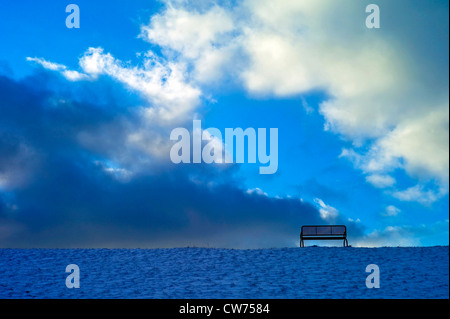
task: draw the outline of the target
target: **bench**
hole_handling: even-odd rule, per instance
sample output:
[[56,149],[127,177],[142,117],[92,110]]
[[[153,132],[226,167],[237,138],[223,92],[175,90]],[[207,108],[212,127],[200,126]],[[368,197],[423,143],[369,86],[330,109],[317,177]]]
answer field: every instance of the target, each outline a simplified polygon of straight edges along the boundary
[[306,226],[302,226],[300,236],[300,247],[304,247],[304,240],[343,240],[343,246],[348,247],[347,235],[346,226],[342,225],[310,225]]

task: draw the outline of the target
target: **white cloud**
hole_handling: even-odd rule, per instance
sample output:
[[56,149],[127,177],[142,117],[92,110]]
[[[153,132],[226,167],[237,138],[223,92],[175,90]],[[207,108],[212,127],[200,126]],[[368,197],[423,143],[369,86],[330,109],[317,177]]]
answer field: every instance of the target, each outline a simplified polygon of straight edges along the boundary
[[[362,153],[365,163],[363,171],[384,173],[399,167],[405,169],[410,175],[441,179],[443,184],[448,183],[449,152],[448,147],[448,90],[441,90],[437,96],[432,84],[424,83],[413,58],[420,57],[410,56],[398,46],[393,46],[384,38],[358,31],[354,24],[360,13],[351,5],[343,7],[340,3],[324,1],[305,2],[285,1],[275,6],[269,1],[250,1],[249,6],[257,17],[259,25],[246,32],[246,49],[250,57],[250,67],[243,72],[244,81],[251,92],[260,93],[270,93],[281,96],[304,92],[316,88],[323,88],[333,97],[320,105],[320,111],[327,121],[327,128],[351,139],[358,145],[368,137],[376,139],[368,153]],[[394,181],[386,175],[377,174],[367,179],[378,187],[391,187]],[[336,25],[333,16],[345,16],[346,20],[339,20],[340,26]],[[422,82],[421,88],[417,88],[416,82]]]
[[395,179],[388,175],[384,175],[374,174],[366,177],[366,181],[378,188],[384,188],[393,186],[395,183],[396,182]]
[[107,75],[124,84],[129,88],[138,92],[147,98],[149,104],[143,108],[142,115],[150,121],[159,122],[160,125],[178,123],[186,119],[186,115],[192,115],[200,101],[201,91],[193,85],[188,82],[184,63],[168,62],[157,57],[150,50],[144,57],[144,67],[140,68],[127,65],[116,59],[109,53],[104,53],[104,49],[90,47],[80,59],[79,64],[85,73],[69,70],[66,66],[41,59],[28,57],[27,60],[35,62],[47,69],[59,72],[70,81],[76,81],[96,78],[101,75]]
[[255,188],[253,189],[249,189],[245,192],[248,194],[256,194],[262,196],[266,196],[267,198],[268,194],[267,193],[263,191],[259,188]]
[[428,206],[430,205],[445,195],[449,191],[445,189],[441,189],[437,191],[429,190],[431,189],[425,190],[422,185],[417,185],[401,191],[395,191],[392,195],[396,198],[402,201],[411,202],[417,202]]
[[314,201],[318,206],[319,212],[322,219],[328,222],[332,222],[333,221],[337,218],[339,214],[337,209],[331,206],[324,203],[321,199],[315,197]]
[[127,169],[121,167],[117,167],[109,165],[107,163],[100,161],[94,161],[94,164],[100,167],[103,171],[112,176],[118,180],[124,182],[129,182],[133,175],[133,172],[132,172]]
[[180,52],[187,58],[195,59],[202,55],[203,50],[213,48],[223,34],[233,29],[233,21],[224,9],[216,6],[203,13],[193,11],[189,11],[184,8],[175,8],[171,6],[162,14],[157,14],[152,17],[149,25],[145,25],[141,27],[141,37],[150,42],[155,43],[165,48],[169,48]]
[[61,72],[63,76],[70,81],[74,81],[87,80],[91,78],[88,75],[81,73],[77,71],[71,70],[65,70]]
[[447,104],[438,109],[430,108],[429,112],[419,117],[406,119],[400,122],[397,127],[378,140],[379,149],[379,153],[383,154],[384,158],[402,158],[405,162],[404,167],[407,172],[414,176],[421,177],[432,177],[441,180],[442,184],[448,183],[449,173],[449,148],[448,150],[449,140],[448,127],[449,109]]
[[34,57],[36,58],[27,57],[26,60],[31,62],[35,62],[39,64],[43,67],[50,70],[57,71],[65,70],[66,68],[66,66],[59,64],[47,61],[44,59],[38,58]]
[[178,122],[185,120],[185,116],[192,113],[199,104],[200,101],[201,91],[187,82],[185,69],[183,64],[162,61],[152,54],[147,54],[144,64],[144,68],[125,66],[121,61],[116,59],[109,53],[104,53],[102,48],[89,48],[88,50],[80,60],[80,65],[85,72],[93,76],[97,76],[104,74],[109,76],[121,82],[130,88],[142,94],[148,99],[150,106],[144,109],[144,116],[151,120],[158,120],[160,124]]
[[402,211],[396,207],[392,205],[388,205],[385,210],[382,214],[385,216],[391,216],[389,217],[396,216]]
[[34,57],[36,58],[27,57],[26,60],[32,62],[38,63],[39,64],[46,69],[60,72],[67,80],[72,81],[87,80],[91,78],[87,75],[74,70],[70,70],[64,65],[51,62],[44,60],[46,59],[38,58]]
[[177,54],[181,54],[181,60],[191,63],[193,66],[192,77],[201,83],[205,83],[220,77],[221,69],[226,62],[230,62],[232,53],[230,50],[234,39],[228,34],[235,29],[231,15],[225,9],[218,6],[214,6],[201,12],[194,9],[190,9],[169,5],[166,11],[161,14],[157,14],[152,17],[150,23],[141,27],[141,33],[140,37],[147,41],[158,45],[166,50],[165,54],[175,59]]

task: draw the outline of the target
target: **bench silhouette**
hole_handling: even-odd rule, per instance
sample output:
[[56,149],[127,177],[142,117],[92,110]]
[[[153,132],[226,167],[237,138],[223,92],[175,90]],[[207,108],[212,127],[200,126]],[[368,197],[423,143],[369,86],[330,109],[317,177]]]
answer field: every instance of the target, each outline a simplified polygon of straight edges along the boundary
[[300,236],[300,247],[304,247],[304,240],[343,240],[343,246],[348,247],[347,235],[346,226],[344,225],[305,225],[307,226],[302,226]]

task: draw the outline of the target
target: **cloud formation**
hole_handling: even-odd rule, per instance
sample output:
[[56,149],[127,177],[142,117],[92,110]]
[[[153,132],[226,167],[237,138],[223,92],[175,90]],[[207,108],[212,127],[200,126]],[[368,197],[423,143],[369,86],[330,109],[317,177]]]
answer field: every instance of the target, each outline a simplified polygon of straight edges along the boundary
[[[258,1],[246,0],[232,6],[184,1],[167,1],[165,10],[151,17],[149,24],[141,26],[141,38],[161,48],[167,60],[158,57],[151,51],[147,52],[143,61],[144,68],[127,66],[100,48],[89,48],[80,61],[80,66],[86,74],[70,70],[64,66],[37,58],[28,58],[49,69],[62,72],[70,81],[106,74],[147,97],[151,107],[146,107],[143,111],[148,118],[172,123],[194,115],[209,83],[216,83],[229,77],[255,96],[283,97],[304,94],[316,89],[325,92],[328,98],[320,104],[319,110],[326,120],[325,129],[336,133],[353,143],[354,148],[344,149],[341,156],[349,158],[367,177],[367,181],[376,187],[391,189],[391,193],[407,191],[395,188],[394,171],[403,170],[417,182],[415,186],[429,189],[437,199],[448,192],[449,141],[448,66],[448,40],[432,21],[445,21],[439,3],[429,8],[424,3],[410,6],[384,1],[378,4],[382,11],[395,13],[383,16],[383,26],[380,30],[365,29],[365,3],[356,1],[343,5],[335,1],[301,1],[283,0],[275,5],[270,1]],[[421,9],[428,10],[426,15],[416,16]]]
[[[292,198],[271,198],[260,189],[246,190],[233,177],[234,166],[199,166],[175,169],[167,165],[170,143],[168,136],[172,126],[192,121],[215,84],[232,83],[255,98],[285,98],[317,91],[327,97],[317,106],[326,123],[324,128],[351,143],[340,153],[365,175],[367,182],[398,200],[430,206],[448,193],[449,138],[448,127],[448,25],[446,34],[433,21],[449,21],[443,15],[442,4],[406,6],[402,2],[380,1],[382,28],[378,31],[365,29],[365,3],[356,1],[343,5],[337,1],[249,0],[230,5],[183,1],[166,1],[166,7],[141,27],[139,37],[160,49],[162,54],[150,50],[141,55],[142,63],[136,66],[125,63],[100,47],[89,47],[79,60],[79,71],[40,57],[27,57],[28,61],[61,75],[71,83],[70,89],[60,78],[39,71],[35,76],[18,82],[2,76],[0,83],[1,96],[4,104],[0,110],[0,215],[3,245],[60,247],[89,246],[118,247],[159,247],[190,244],[229,247],[260,247],[289,245],[300,224],[345,221],[337,209],[317,198],[314,206]],[[413,244],[418,242],[409,234],[421,229],[393,226],[363,237],[361,223],[350,222],[351,233],[361,242],[382,243],[384,239],[413,238],[400,243]],[[105,86],[116,94],[113,99],[106,93],[90,93],[84,82],[101,89]],[[408,174],[412,184],[397,183],[397,172]],[[400,211],[390,205],[384,213],[392,217]],[[303,107],[311,114],[313,109],[303,100]],[[426,15],[417,14],[422,10],[428,10]],[[128,91],[139,97],[129,98]],[[54,89],[63,85],[66,90]]]
[[[47,90],[48,81],[60,81],[52,75],[39,73],[19,82],[0,76],[0,93],[3,103],[0,113],[1,192],[0,201],[1,247],[166,247],[195,245],[238,248],[291,246],[296,245],[298,229],[302,224],[323,222],[321,215],[314,206],[296,199],[271,198],[258,191],[247,192],[233,176],[233,166],[219,167],[204,165],[192,167],[168,165],[168,160],[142,152],[128,143],[129,124],[139,116],[133,116],[133,111],[121,112],[112,105],[106,107],[83,100],[78,93],[76,100],[67,90],[64,94]],[[354,236],[362,235],[362,228],[350,224]],[[101,140],[103,144],[87,143],[88,139]],[[103,91],[112,91],[105,87]]]
[[[247,0],[232,7],[212,5],[191,6],[189,1],[168,1],[166,10],[152,18],[149,24],[142,27],[142,38],[165,49],[176,61],[189,64],[193,69],[192,74],[202,74],[203,70],[208,70],[208,80],[232,76],[250,93],[256,96],[283,97],[302,94],[314,90],[323,90],[330,97],[320,104],[319,110],[326,120],[326,128],[353,142],[354,148],[344,152],[343,156],[351,155],[350,160],[359,159],[354,165],[368,175],[368,182],[379,188],[391,188],[396,183],[392,173],[399,169],[410,175],[422,188],[430,180],[435,182],[436,187],[430,189],[439,199],[438,193],[448,193],[449,138],[448,127],[448,60],[448,39],[441,37],[442,33],[433,21],[446,21],[439,4],[425,8],[425,4],[410,6],[384,1],[378,3],[382,12],[394,12],[383,16],[383,27],[377,31],[365,29],[365,3],[356,1],[344,5],[335,1],[298,1],[284,0],[280,2]],[[416,15],[422,9],[427,11],[426,15]]]
[[33,57],[35,58],[29,57],[27,57],[26,60],[32,62],[34,62],[40,65],[46,69],[54,71],[59,71],[67,80],[72,81],[87,80],[91,78],[87,75],[74,70],[70,70],[64,65],[51,62],[44,60],[46,59],[39,58]]

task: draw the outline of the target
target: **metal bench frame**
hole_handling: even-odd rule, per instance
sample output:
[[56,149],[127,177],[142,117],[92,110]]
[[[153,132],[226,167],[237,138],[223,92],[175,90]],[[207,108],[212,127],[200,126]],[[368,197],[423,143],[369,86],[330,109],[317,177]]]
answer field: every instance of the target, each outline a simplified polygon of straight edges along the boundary
[[[302,226],[300,236],[300,247],[304,247],[304,240],[343,240],[343,246],[348,248],[347,234],[346,225],[306,225]],[[315,228],[315,233],[311,234],[304,234],[304,228]],[[321,228],[330,228],[331,232],[327,233],[322,233],[318,234],[317,230]],[[340,232],[333,234],[333,228],[337,227],[344,227],[344,233]]]

